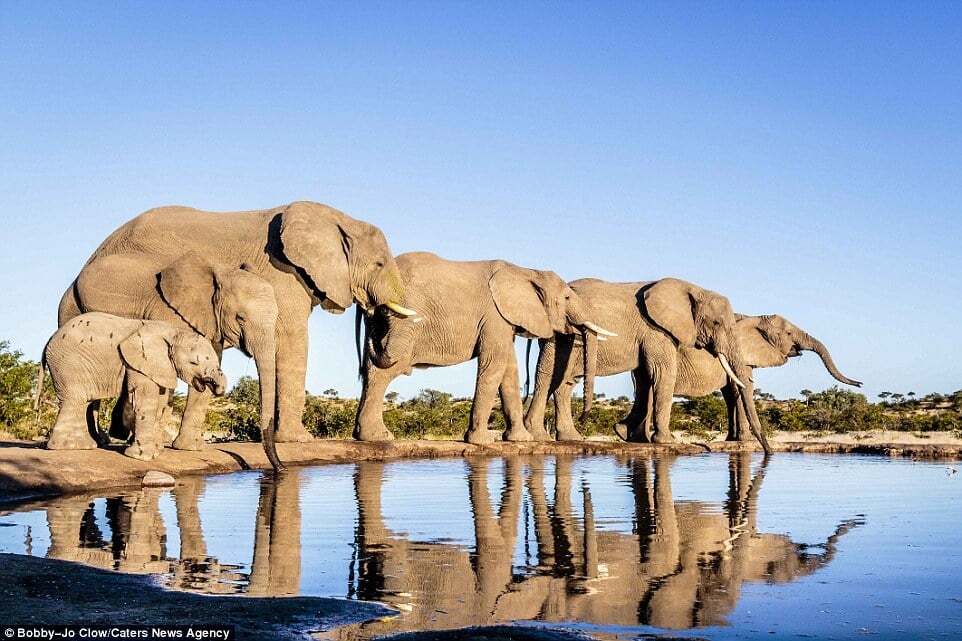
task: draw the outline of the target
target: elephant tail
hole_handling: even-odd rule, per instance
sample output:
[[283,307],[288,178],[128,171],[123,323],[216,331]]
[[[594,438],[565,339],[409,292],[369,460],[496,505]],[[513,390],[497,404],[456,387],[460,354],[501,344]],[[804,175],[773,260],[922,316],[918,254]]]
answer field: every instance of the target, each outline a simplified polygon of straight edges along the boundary
[[525,379],[523,403],[526,403],[530,395],[530,384],[531,380],[530,371],[530,357],[533,339],[529,337],[527,340],[525,358],[525,370],[526,375]]

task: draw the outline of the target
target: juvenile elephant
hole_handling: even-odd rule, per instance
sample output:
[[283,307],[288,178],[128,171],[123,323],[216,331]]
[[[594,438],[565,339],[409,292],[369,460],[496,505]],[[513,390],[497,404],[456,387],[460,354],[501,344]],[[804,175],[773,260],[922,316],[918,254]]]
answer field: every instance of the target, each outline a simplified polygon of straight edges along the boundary
[[[736,332],[746,364],[750,369],[782,366],[791,358],[800,356],[802,351],[812,351],[819,355],[828,372],[840,382],[858,387],[862,383],[846,377],[838,369],[827,347],[820,341],[786,319],[778,315],[750,316],[736,314]],[[682,347],[679,352],[674,395],[693,398],[707,395],[719,390],[723,393],[728,409],[729,428],[728,440],[748,440],[750,436],[747,419],[729,385],[727,374],[717,359],[704,349]],[[547,396],[554,394],[557,412],[564,416],[558,424],[571,424],[571,391],[576,378],[583,376],[584,368],[580,360],[583,349],[582,345],[574,344],[568,357],[566,372],[549,378],[549,372],[539,370],[535,386],[534,402],[543,403]],[[615,356],[609,353],[610,343],[601,343],[598,347],[597,359],[609,362],[616,360]],[[650,439],[651,431],[650,410],[645,425],[645,435]],[[747,380],[746,384],[751,388],[752,382]]]
[[[631,411],[619,424],[619,431],[628,441],[667,443],[673,440],[669,427],[671,407],[679,370],[680,349],[703,350],[723,371],[732,395],[744,409],[751,428],[767,452],[769,447],[761,430],[750,393],[746,394],[745,380],[750,380],[750,370],[735,330],[736,320],[728,299],[717,293],[678,279],[666,278],[651,282],[613,283],[595,279],[582,279],[570,283],[571,288],[585,303],[592,318],[615,331],[617,335],[596,346],[596,336],[587,335],[584,341],[588,355],[597,352],[597,366],[594,355],[585,359],[585,415],[590,408],[593,395],[593,377],[632,371],[637,396]],[[570,411],[571,375],[566,372],[572,367],[573,337],[558,337],[543,342],[538,361],[536,387],[525,417],[525,425],[534,438],[544,440],[549,438],[544,426],[544,413],[547,396],[555,391],[557,436],[564,441],[582,439],[576,429]],[[649,438],[645,425],[650,412],[655,431]]]
[[[252,272],[248,266],[230,267],[215,263],[193,250],[172,261],[156,260],[152,266],[141,256],[120,254],[103,257],[88,265],[78,278],[76,288],[83,293],[85,302],[93,309],[104,309],[119,300],[118,291],[127,292],[123,307],[127,317],[160,320],[182,328],[198,332],[212,342],[219,356],[224,348],[237,347],[246,355],[255,359],[260,380],[261,431],[270,429],[276,406],[274,361],[278,308],[273,287],[263,278]],[[179,434],[174,441],[174,448],[196,450],[203,445],[201,430],[209,392],[195,392],[192,403],[188,400]],[[115,408],[115,419],[110,431],[113,436],[125,439],[126,431],[117,422],[123,421],[129,431],[130,406],[123,391]],[[115,284],[105,287],[111,274],[126,274],[121,288]],[[262,439],[266,446],[272,440],[266,433]]]
[[503,438],[516,442],[532,439],[523,425],[514,338],[518,332],[545,339],[557,334],[611,334],[592,322],[580,297],[553,272],[526,269],[501,260],[463,262],[446,260],[430,253],[417,252],[400,255],[396,260],[406,287],[407,302],[424,313],[424,317],[402,318],[382,307],[366,317],[366,348],[362,366],[363,389],[357,415],[354,437],[361,440],[389,440],[393,437],[383,424],[383,396],[392,379],[418,368],[449,366],[478,358],[476,389],[466,441],[477,444],[490,443],[500,435],[487,427],[497,392],[500,396],[508,427]]
[[[352,218],[331,207],[311,202],[297,202],[267,210],[226,213],[207,212],[185,207],[168,207],[151,210],[125,223],[102,242],[61,299],[58,322],[62,326],[83,312],[99,311],[127,317],[175,321],[190,326],[222,347],[237,346],[255,358],[261,385],[262,429],[266,429],[276,415],[277,441],[305,441],[311,438],[301,423],[305,394],[305,377],[308,346],[307,319],[315,304],[337,314],[356,302],[366,310],[382,305],[404,315],[402,280],[383,234],[377,227]],[[201,429],[209,396],[192,390],[188,397],[180,436],[173,446],[179,449],[197,449],[202,446]],[[266,302],[268,289],[272,290],[274,304]]]
[[43,361],[50,372],[60,403],[58,416],[47,443],[48,449],[95,449],[97,444],[90,434],[96,430],[88,407],[93,400],[116,397],[125,389],[133,408],[135,419],[133,443],[124,451],[126,455],[143,460],[153,460],[162,450],[162,427],[157,420],[163,409],[161,401],[176,386],[178,377],[197,390],[208,389],[220,396],[226,389],[226,380],[219,366],[217,354],[208,340],[191,330],[179,329],[165,322],[128,319],[101,313],[89,313],[78,316],[56,331],[45,347]]

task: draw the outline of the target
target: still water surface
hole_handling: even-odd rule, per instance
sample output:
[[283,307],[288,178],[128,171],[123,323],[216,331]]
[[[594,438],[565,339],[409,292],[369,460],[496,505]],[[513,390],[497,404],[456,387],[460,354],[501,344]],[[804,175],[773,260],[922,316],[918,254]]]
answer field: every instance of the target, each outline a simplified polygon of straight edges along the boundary
[[950,471],[959,465],[870,457],[777,454],[766,465],[758,455],[735,453],[673,458],[522,457],[372,462],[293,469],[276,481],[257,472],[182,479],[175,489],[66,497],[0,516],[0,551],[63,559],[126,572],[156,574],[172,588],[221,594],[334,596],[385,602],[400,615],[338,630],[337,639],[365,638],[396,632],[522,621],[549,622],[604,638],[630,638],[671,629],[673,635],[715,638],[829,637],[840,638],[955,638],[962,635],[962,478]]

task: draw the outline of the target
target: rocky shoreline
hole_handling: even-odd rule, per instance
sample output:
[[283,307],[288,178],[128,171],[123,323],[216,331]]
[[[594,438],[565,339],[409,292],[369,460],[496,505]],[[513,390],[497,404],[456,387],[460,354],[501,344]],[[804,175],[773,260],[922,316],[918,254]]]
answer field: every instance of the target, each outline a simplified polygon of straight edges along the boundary
[[[229,443],[211,444],[201,451],[180,451],[168,449],[156,460],[146,463],[122,455],[118,448],[78,451],[49,451],[37,443],[18,441],[0,441],[0,503],[103,489],[138,486],[148,471],[157,470],[174,476],[224,473],[253,469],[269,469],[270,465],[259,443]],[[681,455],[704,454],[709,447],[714,453],[758,448],[753,444],[714,442],[707,444],[680,443],[669,445],[629,444],[615,441],[593,440],[574,442],[496,443],[482,447],[457,441],[405,440],[377,443],[368,443],[346,440],[317,440],[313,442],[278,444],[279,454],[288,465],[307,465],[372,460],[480,456],[496,456],[508,454],[635,455],[656,452],[670,452]],[[809,441],[786,441],[784,435],[779,435],[771,441],[776,452],[885,455],[934,460],[962,460],[962,442],[861,442],[848,439]]]

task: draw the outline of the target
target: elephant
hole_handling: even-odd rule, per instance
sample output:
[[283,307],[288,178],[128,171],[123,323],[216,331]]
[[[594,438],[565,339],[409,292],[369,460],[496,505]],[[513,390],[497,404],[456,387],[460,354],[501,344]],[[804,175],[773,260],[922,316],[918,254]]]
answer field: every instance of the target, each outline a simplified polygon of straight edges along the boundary
[[135,417],[132,443],[123,453],[146,462],[157,457],[163,448],[163,428],[159,420],[165,405],[160,402],[176,386],[178,377],[196,389],[208,389],[220,396],[226,389],[226,379],[219,366],[218,356],[210,342],[192,330],[178,328],[166,322],[134,320],[96,312],[92,312],[75,317],[55,333],[46,344],[39,373],[42,377],[44,364],[49,369],[61,406],[47,442],[47,449],[93,449],[98,446],[91,434],[96,432],[89,409],[91,402],[116,396],[124,389],[131,400]]
[[449,366],[477,358],[478,366],[475,394],[466,441],[475,444],[492,443],[499,435],[487,425],[499,390],[508,426],[503,438],[513,441],[532,440],[523,424],[514,342],[517,332],[548,339],[556,333],[609,334],[590,320],[581,299],[553,272],[523,268],[501,260],[467,262],[447,260],[427,252],[413,252],[396,257],[409,304],[424,311],[426,316],[402,317],[382,307],[364,316],[365,333],[364,348],[359,343],[363,388],[355,423],[354,438],[365,441],[389,440],[393,438],[383,423],[383,396],[390,382],[400,374],[410,374],[413,368]]
[[[630,371],[635,382],[636,398],[630,413],[620,421],[618,430],[626,441],[669,443],[674,440],[669,428],[671,407],[677,381],[681,349],[699,350],[717,363],[724,373],[732,395],[744,409],[751,429],[767,453],[770,448],[762,431],[746,381],[750,382],[751,372],[737,335],[735,316],[726,297],[683,280],[669,278],[648,282],[615,283],[589,278],[569,282],[570,287],[585,303],[592,318],[616,332],[618,336],[606,337],[603,350],[597,343],[597,337],[589,333],[583,339],[585,386],[584,417],[589,411],[593,397],[593,380],[595,375],[605,376]],[[578,432],[571,417],[570,405],[561,402],[571,397],[570,374],[574,337],[556,336],[543,341],[537,367],[536,386],[525,416],[525,426],[535,439],[546,440],[550,438],[544,426],[544,413],[548,393],[555,392],[557,437],[562,440],[579,440],[583,438]],[[650,414],[655,427],[650,438],[644,428]]]
[[[803,351],[812,351],[819,355],[826,369],[835,379],[844,384],[860,387],[862,382],[847,377],[840,372],[826,345],[780,315],[749,316],[736,313],[736,332],[746,364],[750,369],[782,366],[791,358],[800,356]],[[727,441],[744,441],[750,438],[746,417],[727,382],[727,374],[717,359],[704,349],[682,347],[679,352],[674,396],[699,397],[721,390],[727,404],[729,423]],[[547,396],[555,395],[556,411],[568,416],[559,420],[566,425],[573,424],[570,418],[570,393],[575,379],[583,374],[584,370],[580,359],[583,346],[575,344],[571,348],[566,371],[549,380],[549,372],[539,370],[535,386],[535,402],[542,403]],[[598,346],[598,360],[605,362],[613,362],[617,357],[608,353],[612,343],[603,343]],[[649,411],[645,425],[645,434],[650,437],[651,416]],[[752,385],[753,375],[747,385]]]
[[[736,607],[743,584],[754,582],[786,583],[813,574],[833,561],[840,538],[862,522],[857,519],[844,520],[821,542],[813,546],[795,542],[788,535],[758,531],[758,500],[766,470],[767,458],[752,472],[752,454],[742,451],[728,454],[727,495],[722,505],[674,498],[670,479],[673,456],[617,459],[634,510],[629,533],[597,525],[598,516],[588,482],[576,483],[575,457],[560,455],[552,459],[518,456],[505,457],[499,497],[489,495],[491,459],[466,458],[468,490],[474,528],[474,547],[435,539],[414,540],[388,526],[380,500],[390,464],[379,461],[358,461],[354,481],[358,508],[357,557],[348,573],[352,578],[351,595],[358,599],[384,601],[399,611],[398,616],[344,627],[339,639],[366,639],[410,631],[445,630],[526,620],[629,626],[644,624],[676,629],[725,624],[725,617]],[[547,495],[545,479],[553,481],[553,498]],[[525,551],[520,567],[516,549]]]
[[[99,311],[134,318],[176,321],[209,337],[220,349],[235,346],[254,358],[261,385],[261,426],[266,441],[275,426],[277,442],[307,441],[312,439],[302,424],[308,344],[307,319],[316,304],[333,313],[342,313],[355,302],[363,309],[382,307],[407,316],[415,313],[403,306],[404,294],[401,276],[382,231],[326,205],[303,201],[264,210],[231,213],[203,211],[177,206],[148,210],[119,227],[100,244],[62,297],[58,315],[61,327],[82,312]],[[203,446],[201,429],[210,395],[190,391],[175,449],[197,450]]]

